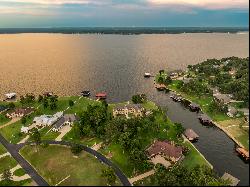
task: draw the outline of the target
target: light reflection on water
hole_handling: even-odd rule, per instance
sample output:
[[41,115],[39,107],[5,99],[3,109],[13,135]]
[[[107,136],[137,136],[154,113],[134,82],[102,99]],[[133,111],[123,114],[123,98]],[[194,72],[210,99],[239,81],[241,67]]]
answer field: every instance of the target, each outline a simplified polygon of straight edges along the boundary
[[197,114],[192,113],[170,100],[168,95],[157,92],[154,88],[152,79],[145,79],[143,76],[144,72],[150,72],[154,74],[160,69],[167,69],[171,70],[184,68],[189,64],[194,64],[199,62],[208,58],[219,58],[231,56],[235,56],[244,57],[249,56],[249,43],[248,42],[249,34],[240,35],[234,34],[197,34],[135,35],[131,36],[123,35],[74,35],[52,34],[17,34],[13,35],[0,35],[0,92],[1,96],[7,92],[15,92],[19,94],[24,94],[28,92],[39,94],[45,91],[52,91],[59,95],[78,95],[83,89],[91,90],[93,98],[94,93],[105,90],[108,94],[108,102],[114,102],[127,101],[131,96],[137,93],[146,93],[148,97],[161,106],[168,106],[168,114],[173,121],[182,123],[185,127],[194,129],[199,134],[200,138],[195,145],[221,175],[225,172],[227,172],[237,177],[241,180],[240,184],[245,185],[249,185],[249,167],[240,160],[234,152],[234,143],[222,132],[216,128],[206,128],[200,125],[197,119]]

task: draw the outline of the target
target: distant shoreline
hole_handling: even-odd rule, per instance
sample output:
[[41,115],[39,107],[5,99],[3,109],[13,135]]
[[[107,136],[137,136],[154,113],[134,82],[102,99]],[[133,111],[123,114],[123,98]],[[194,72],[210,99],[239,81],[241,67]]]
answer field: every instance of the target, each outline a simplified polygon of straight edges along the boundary
[[8,34],[31,33],[50,33],[73,34],[107,34],[128,35],[151,34],[172,34],[195,33],[223,33],[238,34],[242,34],[249,33],[249,28],[245,27],[56,27],[52,28],[47,27],[49,28],[0,28],[0,34]]

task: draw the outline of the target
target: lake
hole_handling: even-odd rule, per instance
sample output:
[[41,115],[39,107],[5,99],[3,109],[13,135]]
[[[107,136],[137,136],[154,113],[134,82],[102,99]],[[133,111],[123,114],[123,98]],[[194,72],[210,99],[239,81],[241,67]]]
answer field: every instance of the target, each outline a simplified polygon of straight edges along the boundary
[[198,63],[209,58],[219,58],[232,56],[245,57],[249,56],[249,34],[229,34],[217,33],[201,34],[186,34],[116,35],[76,34],[72,35],[62,34],[6,34],[0,35],[0,93],[2,97],[4,93],[11,92],[16,92],[19,96],[28,92],[32,92],[39,95],[45,91],[52,91],[60,96],[67,95],[77,95],[83,90],[90,90],[94,99],[95,92],[105,91],[108,95],[108,102],[115,102],[128,101],[135,93],[145,93],[148,97],[159,105],[168,107],[168,116],[175,122],[181,122],[184,127],[194,129],[200,136],[199,140],[195,145],[213,166],[220,176],[227,172],[240,179],[240,185],[249,185],[249,165],[244,163],[236,154],[234,150],[235,143],[225,135],[222,131],[217,128],[207,128],[201,125],[197,118],[197,114],[189,111],[171,100],[168,94],[156,91],[153,85],[153,78],[147,79],[143,78],[144,72],[149,72],[155,74],[161,69],[170,70],[181,69],[185,69],[188,64],[193,64]]
[[194,64],[210,58],[219,58],[231,56],[245,57],[249,55],[249,34],[205,33],[189,34],[171,34],[127,35],[69,34],[0,34],[0,96],[7,92],[16,92],[18,95],[30,92],[37,94],[49,90],[53,91],[59,95],[70,95],[77,94],[84,89],[89,89],[95,92],[100,91],[107,91],[112,101],[116,101],[125,100],[133,94],[141,90],[144,86],[142,81],[144,72],[150,72],[154,74],[160,69],[172,70],[177,69],[184,69],[189,64]]

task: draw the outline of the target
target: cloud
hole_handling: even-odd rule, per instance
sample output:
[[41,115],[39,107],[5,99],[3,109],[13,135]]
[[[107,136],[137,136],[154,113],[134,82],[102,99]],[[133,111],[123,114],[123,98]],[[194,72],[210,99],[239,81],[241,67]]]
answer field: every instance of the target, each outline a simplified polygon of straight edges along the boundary
[[1,2],[12,3],[26,3],[39,4],[54,5],[71,4],[87,4],[91,2],[90,0],[4,0]]
[[149,4],[156,6],[179,5],[177,6],[187,6],[200,8],[209,9],[222,9],[241,8],[248,8],[249,6],[249,1],[247,0],[147,0]]

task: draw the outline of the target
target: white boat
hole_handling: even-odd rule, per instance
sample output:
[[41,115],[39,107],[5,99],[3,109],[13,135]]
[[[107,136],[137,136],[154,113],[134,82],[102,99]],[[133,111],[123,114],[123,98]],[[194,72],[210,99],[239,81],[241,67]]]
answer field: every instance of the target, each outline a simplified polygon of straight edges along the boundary
[[144,72],[144,77],[151,77],[151,74],[146,72],[145,74]]

